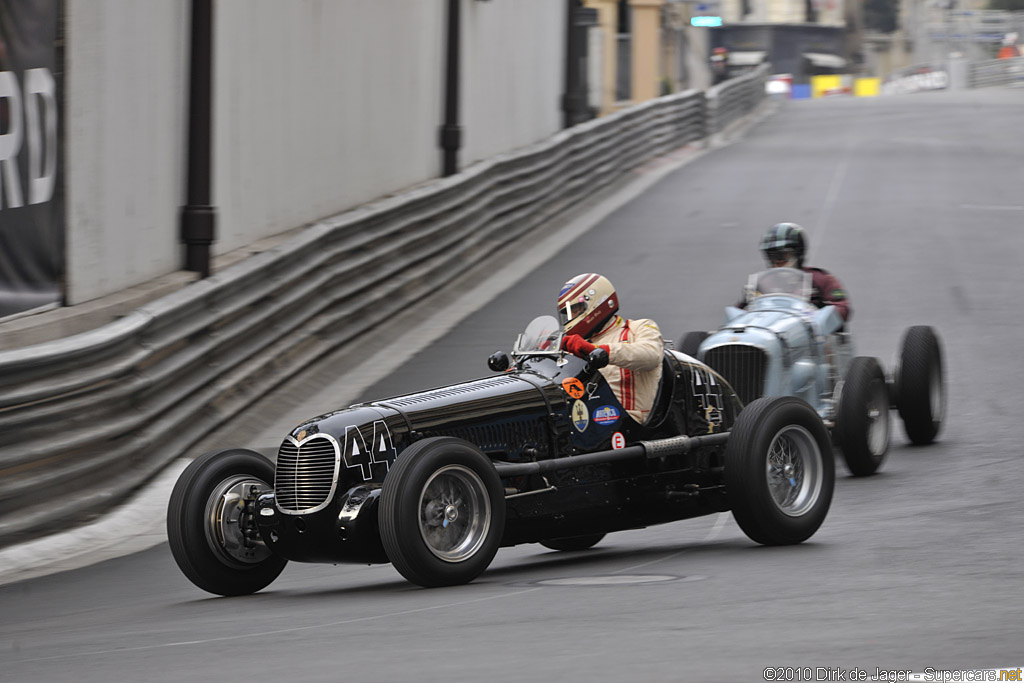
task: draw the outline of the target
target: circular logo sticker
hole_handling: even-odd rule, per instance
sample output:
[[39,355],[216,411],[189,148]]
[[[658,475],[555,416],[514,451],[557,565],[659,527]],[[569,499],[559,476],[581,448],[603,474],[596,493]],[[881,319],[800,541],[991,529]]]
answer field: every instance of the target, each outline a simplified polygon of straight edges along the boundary
[[568,396],[574,399],[578,399],[582,398],[585,392],[585,388],[581,381],[575,378],[568,378],[562,381],[562,387]]
[[611,425],[618,421],[620,414],[618,410],[614,406],[608,405],[600,407],[594,411],[593,418],[598,424],[605,425]]
[[582,432],[586,430],[589,423],[589,412],[585,403],[579,400],[576,400],[573,405],[571,415],[571,417],[573,424],[578,431]]
[[626,443],[624,435],[620,432],[615,432],[612,437],[612,448],[617,450],[625,447]]

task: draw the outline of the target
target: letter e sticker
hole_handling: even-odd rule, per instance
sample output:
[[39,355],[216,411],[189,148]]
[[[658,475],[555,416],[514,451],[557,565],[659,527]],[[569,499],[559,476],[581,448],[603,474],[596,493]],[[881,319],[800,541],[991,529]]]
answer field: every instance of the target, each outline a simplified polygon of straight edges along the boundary
[[581,381],[575,378],[568,378],[562,381],[562,386],[567,395],[573,399],[581,399],[586,391]]
[[626,443],[624,435],[620,431],[613,434],[611,443],[613,449],[621,449],[625,447]]
[[589,422],[589,412],[586,406],[586,404],[579,400],[576,400],[573,405],[571,415],[573,424],[578,431],[582,432],[587,429]]

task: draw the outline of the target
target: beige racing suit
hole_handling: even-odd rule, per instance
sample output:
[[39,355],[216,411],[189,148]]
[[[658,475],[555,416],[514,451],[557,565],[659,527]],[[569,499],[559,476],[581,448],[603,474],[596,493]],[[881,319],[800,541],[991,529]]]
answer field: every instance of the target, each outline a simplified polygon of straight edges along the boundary
[[654,321],[647,319],[626,320],[617,315],[589,339],[590,343],[608,348],[609,364],[600,371],[610,386],[615,396],[626,411],[635,421],[642,424],[652,409],[661,377],[664,343],[660,330]]

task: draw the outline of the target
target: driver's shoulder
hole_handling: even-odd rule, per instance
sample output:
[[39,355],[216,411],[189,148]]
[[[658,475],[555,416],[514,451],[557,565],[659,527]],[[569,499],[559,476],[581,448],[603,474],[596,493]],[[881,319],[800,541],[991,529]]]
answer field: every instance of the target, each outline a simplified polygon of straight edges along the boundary
[[637,318],[635,319],[630,319],[628,322],[630,329],[635,331],[648,330],[653,330],[660,333],[660,327],[653,319],[641,318]]

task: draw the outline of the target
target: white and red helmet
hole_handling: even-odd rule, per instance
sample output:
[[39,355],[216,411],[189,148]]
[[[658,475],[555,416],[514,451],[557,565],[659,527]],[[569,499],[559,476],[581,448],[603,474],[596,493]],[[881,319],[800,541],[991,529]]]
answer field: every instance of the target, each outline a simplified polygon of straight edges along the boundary
[[583,273],[571,279],[563,286],[558,299],[558,307],[559,317],[566,335],[574,334],[586,338],[601,328],[607,320],[619,310],[618,296],[611,282],[603,276],[595,273]]

